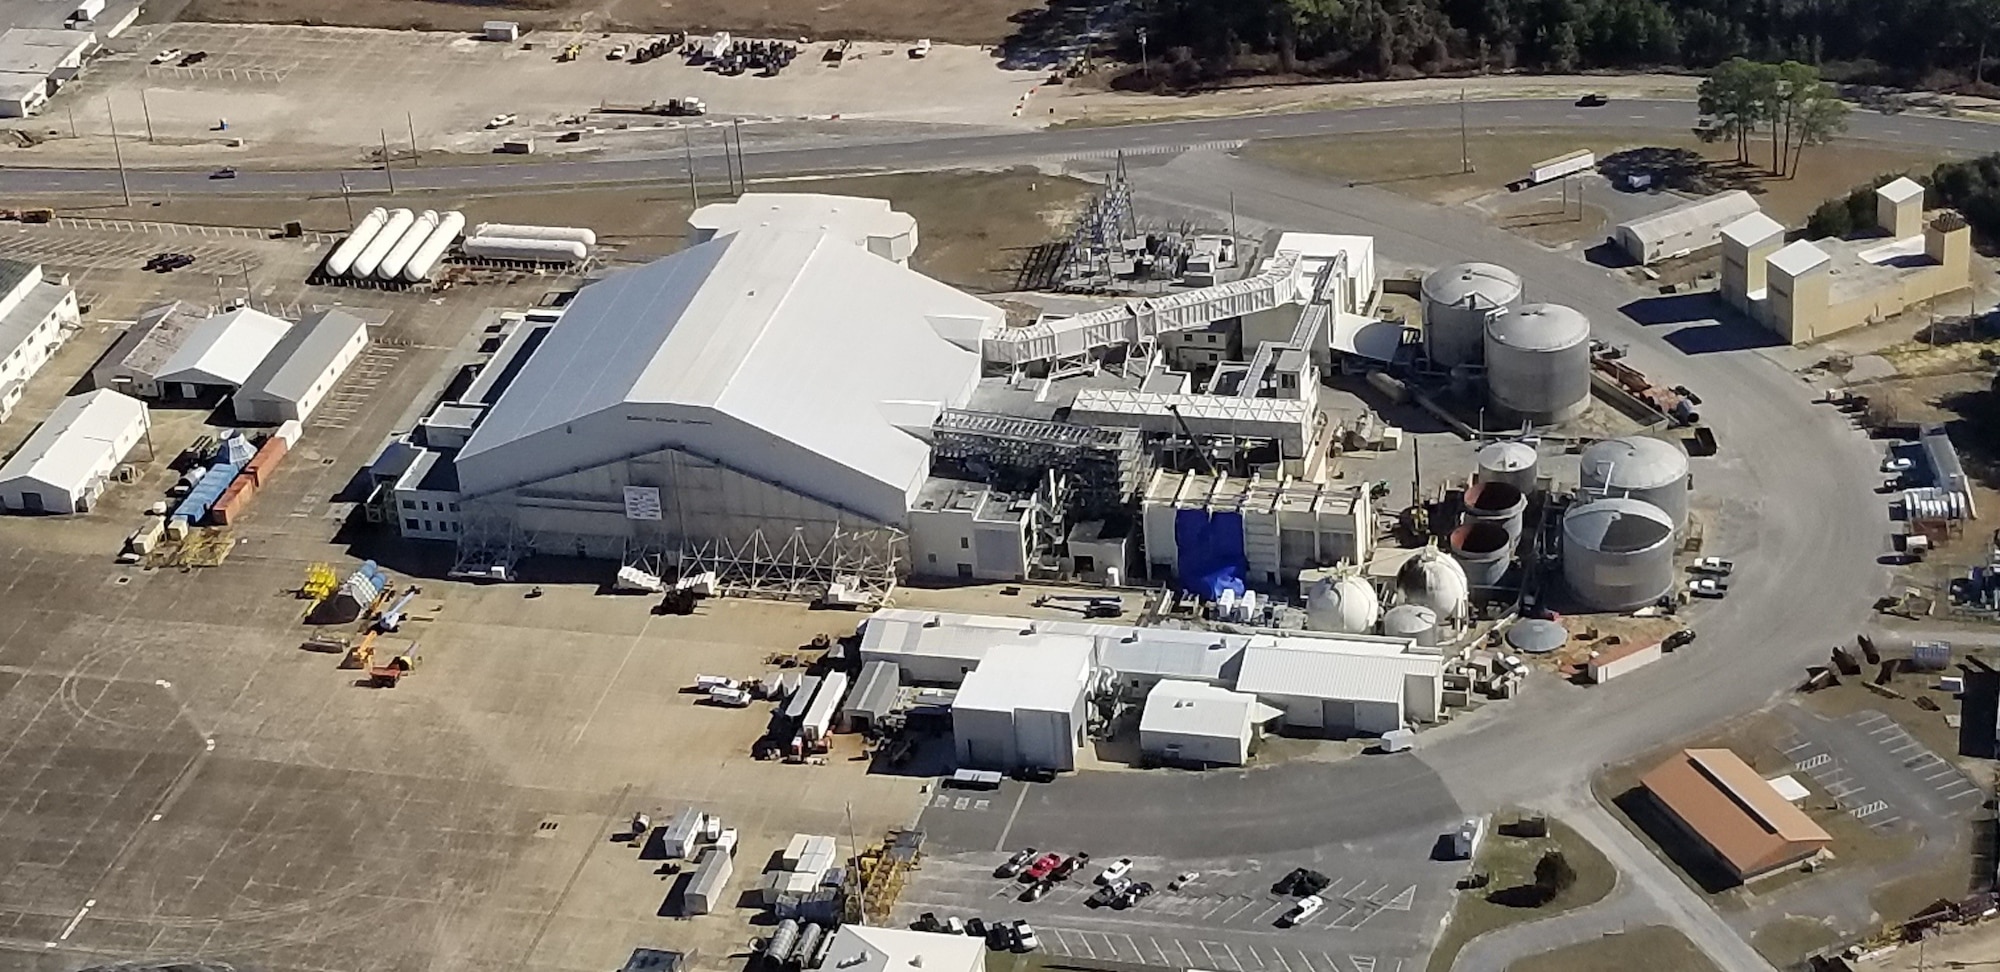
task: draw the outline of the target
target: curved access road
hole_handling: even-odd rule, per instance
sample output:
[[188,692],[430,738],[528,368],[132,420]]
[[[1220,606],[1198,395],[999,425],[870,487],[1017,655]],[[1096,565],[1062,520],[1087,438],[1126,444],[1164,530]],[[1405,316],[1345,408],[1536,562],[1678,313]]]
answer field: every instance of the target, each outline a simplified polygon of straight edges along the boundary
[[[960,128],[903,137],[835,139],[812,145],[776,145],[745,153],[746,170],[751,179],[804,174],[943,168],[1043,159],[1154,153],[1267,138],[1458,128],[1461,108],[1456,102],[1400,105],[995,134],[967,134]],[[395,173],[396,188],[472,191],[686,179],[688,169],[680,152],[618,159],[490,164],[400,169]],[[1468,106],[1469,123],[1477,129],[1576,127],[1687,129],[1695,119],[1690,102],[1657,100],[1614,101],[1600,108],[1582,109],[1565,99],[1479,101]],[[208,170],[129,169],[126,176],[134,193],[193,195],[339,193],[345,183],[353,191],[378,192],[388,189],[388,177],[379,170],[244,170],[235,179],[212,179]],[[2000,128],[1983,122],[1926,115],[1855,112],[1848,135],[1970,153],[2000,143]],[[0,167],[0,192],[91,193],[119,191],[115,169]],[[706,179],[720,174],[718,156],[697,154],[696,167]]]

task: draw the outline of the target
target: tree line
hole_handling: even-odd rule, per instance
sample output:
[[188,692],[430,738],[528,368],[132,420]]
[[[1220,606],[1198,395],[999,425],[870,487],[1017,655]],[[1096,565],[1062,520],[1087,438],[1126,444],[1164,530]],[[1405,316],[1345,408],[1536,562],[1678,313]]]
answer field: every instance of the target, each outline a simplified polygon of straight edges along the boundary
[[[1929,175],[1915,177],[1926,187],[1926,208],[1953,208],[1963,215],[1979,241],[1988,246],[2000,245],[2000,152],[1973,159],[1941,163]],[[1859,186],[1845,196],[1825,202],[1812,213],[1804,229],[1807,238],[1840,237],[1875,226],[1874,189],[1898,177],[1888,173]]]
[[1445,72],[1522,70],[1566,72],[1600,68],[1711,67],[1738,57],[1769,62],[1792,60],[1823,67],[1836,79],[1937,83],[1936,73],[2000,81],[2000,0],[1448,0],[1142,0],[1145,45],[1133,33],[1128,47],[1166,64],[1160,76],[1174,83],[1198,84],[1248,69],[1380,78]]

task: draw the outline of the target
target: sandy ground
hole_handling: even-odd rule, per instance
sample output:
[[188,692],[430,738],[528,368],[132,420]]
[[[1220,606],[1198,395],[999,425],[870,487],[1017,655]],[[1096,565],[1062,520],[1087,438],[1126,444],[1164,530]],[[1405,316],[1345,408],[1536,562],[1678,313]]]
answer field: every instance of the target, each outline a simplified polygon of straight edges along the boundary
[[1921,972],[1926,969],[1969,969],[1993,966],[1996,956],[2000,956],[2000,923],[1990,921],[1980,925],[1953,930],[1923,943],[1921,947],[1910,945],[1858,964],[1856,968],[1862,972]]

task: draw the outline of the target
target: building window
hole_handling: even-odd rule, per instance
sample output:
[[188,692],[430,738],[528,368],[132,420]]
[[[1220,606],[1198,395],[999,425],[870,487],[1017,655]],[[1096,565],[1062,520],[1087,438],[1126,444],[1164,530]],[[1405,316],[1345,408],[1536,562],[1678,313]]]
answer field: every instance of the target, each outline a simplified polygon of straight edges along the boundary
[[1207,344],[1216,344],[1219,340],[1219,336],[1213,333],[1210,333],[1204,336]]
[[419,521],[414,518],[404,518],[405,529],[413,531],[419,529]]
[[423,528],[425,532],[433,532],[432,521],[426,518],[423,522]]
[[419,505],[421,510],[428,511],[431,509],[429,501],[420,501]]
[[969,538],[961,537],[960,540],[961,549],[969,549]]
[[454,513],[459,512],[459,504],[453,503],[448,504],[449,510]]
[[460,525],[456,521],[450,522],[451,532],[456,533],[460,533]]
[[960,578],[965,579],[973,579],[972,565],[968,564],[957,564],[957,573]]
[[937,560],[937,556],[934,552],[927,555],[929,564],[930,563],[936,564]]
[[401,500],[401,507],[406,510],[412,510],[416,509],[415,502],[406,498]]

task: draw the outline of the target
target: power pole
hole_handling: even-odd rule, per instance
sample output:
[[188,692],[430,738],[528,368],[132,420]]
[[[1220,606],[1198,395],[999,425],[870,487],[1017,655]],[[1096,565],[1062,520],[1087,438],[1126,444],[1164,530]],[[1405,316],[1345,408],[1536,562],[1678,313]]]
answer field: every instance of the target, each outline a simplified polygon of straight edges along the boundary
[[741,117],[736,117],[733,121],[732,128],[734,132],[736,157],[736,168],[739,184],[738,194],[740,195],[747,192],[747,175],[741,139]]
[[393,196],[396,191],[393,172],[393,166],[386,139],[386,129],[380,130],[383,161],[385,173],[387,177],[389,193]]
[[153,128],[151,123],[149,106],[146,89],[142,88],[141,92],[142,112],[146,127],[148,144],[155,141]]
[[730,129],[726,128],[720,133],[724,144],[725,172],[727,191],[732,195],[737,195],[735,162],[734,153],[731,147]]
[[78,138],[73,106],[66,108],[68,116],[70,130],[72,139]]
[[111,101],[107,96],[107,114],[110,125],[114,150],[114,157],[118,169],[124,204],[127,208],[131,207],[132,202],[127,174],[122,161],[122,152],[115,122],[115,114]]
[[1459,100],[1461,131],[1462,174],[1468,174],[1474,171],[1469,154],[1469,140],[1467,124],[1466,93],[1462,86]]
[[698,209],[700,205],[695,169],[691,149],[691,131],[683,125],[684,145],[684,158],[688,176],[692,207]]
[[340,173],[341,186],[341,195],[346,209],[348,224],[351,227],[356,225],[354,217],[349,185],[346,173]]
[[412,160],[413,166],[420,166],[420,152],[414,127],[413,112],[406,112],[406,120],[408,124],[412,150]]
[[1232,247],[1237,237],[1237,220],[1233,189],[1229,194],[1230,226],[1230,232],[1232,240]]

